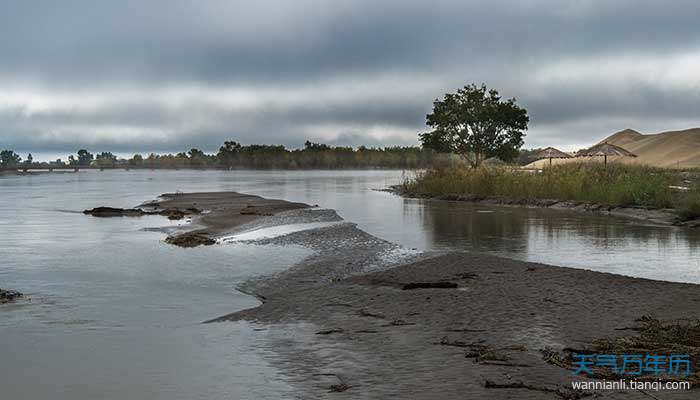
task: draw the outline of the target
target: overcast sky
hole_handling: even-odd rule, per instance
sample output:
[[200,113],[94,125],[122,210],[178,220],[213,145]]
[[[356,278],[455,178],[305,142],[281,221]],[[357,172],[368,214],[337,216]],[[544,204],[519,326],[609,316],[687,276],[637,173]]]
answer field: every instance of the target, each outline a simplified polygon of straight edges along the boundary
[[570,1],[356,0],[343,1],[123,0],[0,0],[0,147],[47,152],[75,151],[78,146],[124,153],[135,151],[176,151],[194,146],[213,152],[225,139],[299,147],[306,139],[344,145],[415,145],[434,99],[465,84],[483,82],[527,108],[531,118],[526,147],[552,145],[567,149],[582,147],[617,130],[631,128],[647,133],[700,126],[700,3],[696,0],[667,2],[635,0]]

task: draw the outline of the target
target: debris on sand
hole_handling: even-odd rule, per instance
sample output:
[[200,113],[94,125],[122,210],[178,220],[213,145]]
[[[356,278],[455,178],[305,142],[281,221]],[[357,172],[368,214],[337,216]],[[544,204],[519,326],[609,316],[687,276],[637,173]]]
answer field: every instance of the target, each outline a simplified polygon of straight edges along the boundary
[[643,316],[636,321],[640,325],[637,329],[640,335],[636,336],[600,339],[593,342],[594,350],[601,351],[623,352],[634,348],[656,352],[667,352],[680,351],[692,353],[700,353],[700,320],[684,320],[665,322],[649,316]]
[[14,302],[15,300],[24,296],[23,293],[17,291],[11,290],[0,289],[0,304],[6,304],[4,303]]
[[329,388],[329,392],[344,392],[350,388],[350,386],[345,383],[338,383],[340,384],[335,384],[330,386]]
[[327,335],[337,333],[342,333],[345,331],[342,329],[330,329],[328,330],[322,330],[315,333],[317,335]]
[[250,205],[245,206],[247,207],[241,208],[240,213],[242,215],[253,215],[257,214],[257,207]]
[[472,273],[459,273],[454,276],[458,279],[474,279],[478,278],[478,274]]
[[241,208],[240,213],[242,215],[250,215],[269,216],[274,214],[265,211],[260,208],[253,205],[248,205],[245,207]]
[[359,310],[358,313],[360,316],[376,318],[380,319],[384,319],[385,318],[385,314],[371,312],[363,308],[364,309]]
[[439,342],[433,344],[438,344],[444,346],[462,347],[467,348],[480,348],[485,347],[482,340],[475,342],[470,343],[458,340],[453,340],[455,341],[450,340],[448,336],[443,336]]
[[330,393],[334,393],[344,392],[352,387],[346,383],[340,375],[332,373],[321,373],[319,374],[315,374],[312,376],[331,376],[337,378],[339,383],[330,385],[329,390]]
[[[669,354],[686,354],[693,360],[697,360],[700,355],[700,320],[682,320],[665,322],[649,316],[643,316],[637,320],[639,326],[629,330],[637,330],[639,335],[597,339],[591,342],[591,347],[587,349],[577,349],[565,348],[563,355],[549,348],[541,350],[544,362],[566,369],[571,369],[574,362],[573,354],[611,354],[615,355],[632,354],[660,355]],[[588,377],[596,379],[619,379],[624,378],[611,369],[606,367],[591,366]],[[650,374],[642,371],[641,375],[634,377],[638,380],[654,380],[671,381],[678,379],[674,376]],[[695,364],[691,370],[695,371],[683,379],[694,384],[700,383],[700,375]]]
[[450,289],[458,288],[458,284],[451,282],[413,282],[411,283],[407,283],[402,286],[402,290],[408,290],[429,288]]
[[381,326],[387,327],[388,326],[399,326],[416,325],[416,323],[410,322],[400,319],[395,319],[397,320],[393,320],[389,323]]
[[206,246],[213,245],[217,242],[216,241],[203,233],[186,233],[174,236],[170,236],[165,239],[165,242],[174,245],[187,248],[196,247],[202,245]]

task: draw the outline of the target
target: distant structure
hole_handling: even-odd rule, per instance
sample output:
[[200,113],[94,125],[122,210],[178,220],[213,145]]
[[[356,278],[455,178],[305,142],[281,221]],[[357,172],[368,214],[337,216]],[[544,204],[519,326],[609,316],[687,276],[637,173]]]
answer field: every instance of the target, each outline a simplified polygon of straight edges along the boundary
[[607,167],[607,156],[637,157],[636,155],[621,147],[605,142],[604,142],[587,149],[582,150],[577,153],[577,157],[604,157],[604,163]]
[[552,166],[552,159],[556,158],[559,159],[572,158],[572,156],[564,152],[553,147],[548,147],[538,152],[533,156],[538,159],[549,159],[549,165]]

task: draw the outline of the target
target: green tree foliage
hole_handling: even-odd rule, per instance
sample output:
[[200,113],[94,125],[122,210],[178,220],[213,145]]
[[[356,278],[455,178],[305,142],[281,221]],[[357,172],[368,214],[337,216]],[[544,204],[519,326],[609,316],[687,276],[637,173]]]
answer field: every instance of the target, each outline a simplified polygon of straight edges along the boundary
[[307,141],[302,149],[289,150],[281,146],[257,145],[243,146],[235,142],[227,142],[218,150],[217,159],[222,167],[229,168],[260,168],[313,169],[359,168],[421,168],[429,166],[437,155],[433,150],[414,147],[404,147],[368,148],[364,146],[357,148],[339,146],[335,147],[324,144]]
[[132,167],[142,167],[144,163],[144,161],[143,156],[139,154],[135,154],[129,161],[128,159],[128,165]]
[[219,164],[226,168],[231,168],[237,165],[242,147],[240,143],[233,141],[225,141],[223,146],[220,147],[219,151],[216,156]]
[[442,100],[436,99],[433,104],[433,113],[426,115],[426,124],[434,130],[420,135],[420,139],[423,146],[439,152],[450,152],[458,154],[465,158],[472,167],[478,167],[486,158],[497,157],[509,162],[518,156],[518,150],[523,144],[524,132],[527,128],[529,120],[526,110],[518,106],[515,99],[503,100],[496,90],[490,90],[484,85],[478,87],[473,84],[452,93],[446,94]]
[[81,149],[77,152],[78,158],[76,161],[73,157],[73,162],[77,163],[77,165],[82,166],[88,166],[90,165],[94,158],[93,154],[89,153],[86,149]]
[[202,151],[193,147],[187,154],[189,161],[189,166],[193,168],[200,168],[214,165],[216,160],[216,156],[208,155]]
[[12,167],[16,166],[21,163],[21,158],[18,154],[11,150],[2,150],[0,153],[0,165],[3,167]]
[[[188,151],[175,154],[150,154],[146,157],[136,154],[129,160],[119,159],[110,152],[101,152],[94,156],[86,150],[82,149],[76,155],[69,155],[68,162],[71,166],[78,167],[92,166],[102,168],[122,167],[160,169],[209,168],[236,169],[346,169],[387,168],[410,169],[425,168],[431,165],[437,157],[442,157],[431,149],[416,147],[400,147],[370,148],[362,146],[356,149],[351,147],[331,146],[325,144],[308,142],[300,149],[288,149],[281,145],[264,145],[256,144],[244,146],[234,141],[226,141],[216,154],[208,154],[199,149],[193,148]],[[7,158],[8,165],[18,165],[21,159],[13,151],[3,151],[3,167]],[[33,163],[43,167],[63,166],[61,160],[49,163]]]
[[117,157],[110,152],[102,152],[95,157],[95,161],[98,166],[102,168],[112,168],[116,166],[117,161]]

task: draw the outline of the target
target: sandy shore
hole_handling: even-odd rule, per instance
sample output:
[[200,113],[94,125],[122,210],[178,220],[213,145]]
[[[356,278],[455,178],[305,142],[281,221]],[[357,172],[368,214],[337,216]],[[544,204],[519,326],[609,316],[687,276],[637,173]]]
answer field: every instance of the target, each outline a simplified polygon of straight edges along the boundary
[[167,193],[160,196],[160,200],[142,205],[143,208],[187,210],[189,208],[195,208],[206,211],[193,219],[193,223],[203,226],[207,233],[214,235],[218,235],[229,232],[236,227],[256,221],[263,217],[286,211],[311,207],[306,204],[274,199],[267,199],[257,196],[232,192],[201,192],[199,193]]
[[[206,235],[220,235],[244,224],[248,228],[295,221],[336,221],[332,225],[252,242],[261,245],[300,245],[314,250],[314,254],[285,272],[247,282],[241,288],[262,300],[261,306],[217,318],[210,322],[249,320],[261,325],[260,334],[270,338],[269,351],[303,398],[386,398],[390,396],[420,399],[574,399],[592,396],[614,399],[693,399],[698,397],[698,390],[653,392],[633,391],[578,392],[571,389],[572,380],[586,380],[572,375],[567,362],[572,351],[594,351],[602,339],[637,338],[650,316],[665,321],[700,318],[700,286],[633,278],[584,270],[551,266],[471,253],[415,253],[361,231],[354,224],[338,222],[340,218],[330,210],[308,209],[306,205],[237,194],[200,193],[163,196],[165,200],[149,207],[195,207],[212,211],[197,220]],[[239,214],[242,207],[259,207],[266,216]],[[697,356],[700,344],[699,340],[682,349]],[[294,326],[294,335],[274,333],[287,331]]]

